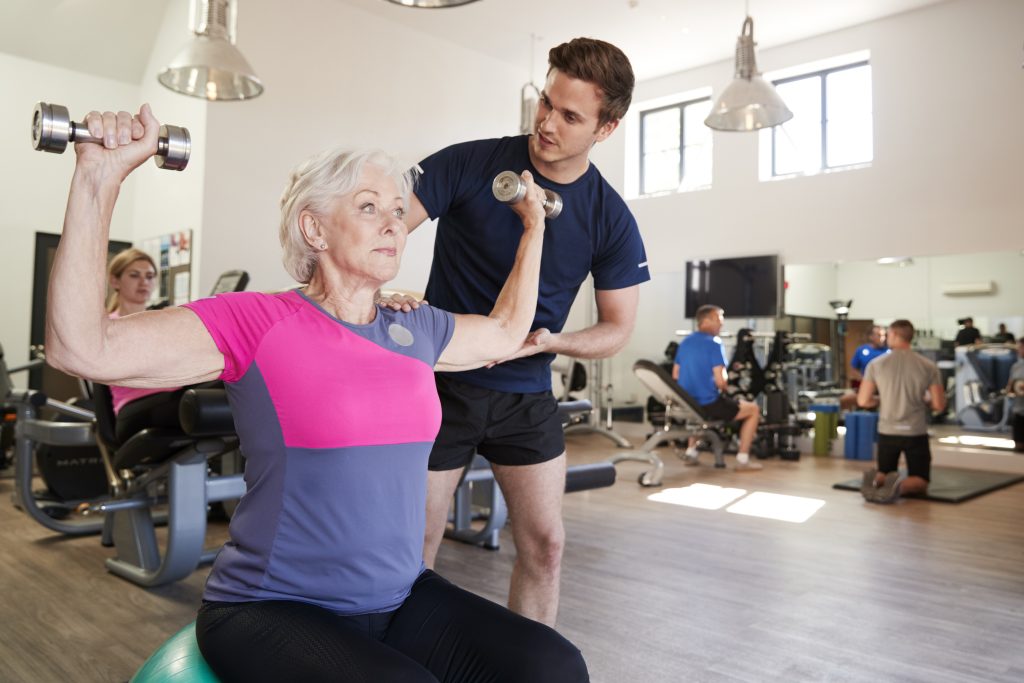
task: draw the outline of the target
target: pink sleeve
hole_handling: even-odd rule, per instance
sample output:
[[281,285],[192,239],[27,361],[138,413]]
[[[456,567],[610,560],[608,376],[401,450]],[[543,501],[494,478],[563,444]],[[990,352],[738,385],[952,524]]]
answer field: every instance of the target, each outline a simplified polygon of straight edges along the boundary
[[248,369],[265,334],[279,321],[295,312],[299,307],[288,299],[288,293],[281,295],[272,295],[256,292],[240,292],[223,294],[182,305],[194,312],[204,324],[224,358],[224,369],[220,377],[225,382],[237,382]]

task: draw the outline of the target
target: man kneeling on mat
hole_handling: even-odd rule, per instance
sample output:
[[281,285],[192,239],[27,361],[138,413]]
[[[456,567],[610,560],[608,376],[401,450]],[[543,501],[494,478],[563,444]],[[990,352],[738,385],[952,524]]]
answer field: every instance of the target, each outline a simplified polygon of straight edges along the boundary
[[[888,330],[888,344],[891,352],[874,359],[868,366],[858,392],[858,405],[863,408],[878,407],[879,417],[878,458],[877,468],[864,473],[861,491],[867,501],[878,503],[891,503],[901,495],[925,494],[929,485],[931,457],[927,431],[929,411],[942,412],[946,407],[946,398],[939,370],[936,364],[910,349],[915,329],[909,320],[893,321]],[[900,453],[905,453],[908,475],[900,480],[898,465]]]
[[[707,419],[728,421],[741,421],[739,448],[737,454],[736,471],[761,470],[763,465],[749,461],[749,452],[761,415],[758,404],[743,400],[737,400],[720,393],[727,388],[727,364],[722,341],[718,336],[724,324],[724,309],[714,305],[703,305],[696,312],[697,331],[685,338],[678,347],[673,368],[673,377],[685,391],[693,396],[702,407]],[[697,464],[696,439],[691,436],[685,458],[687,464]]]

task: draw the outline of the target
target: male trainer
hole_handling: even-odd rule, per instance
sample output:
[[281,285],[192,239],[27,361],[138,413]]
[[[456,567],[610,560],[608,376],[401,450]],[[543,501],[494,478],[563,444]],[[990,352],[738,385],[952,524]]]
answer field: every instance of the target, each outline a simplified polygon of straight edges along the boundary
[[[454,374],[436,373],[444,419],[430,459],[424,560],[432,568],[443,535],[449,505],[464,468],[477,452],[489,460],[508,505],[517,555],[511,578],[508,606],[516,612],[552,626],[556,620],[564,533],[561,512],[566,470],[564,438],[551,385],[550,364],[556,353],[579,358],[607,358],[625,347],[634,326],[640,283],[649,279],[647,261],[637,224],[625,203],[589,160],[590,149],[613,133],[630,104],[635,79],[629,61],[617,47],[602,41],[579,37],[549,51],[549,69],[531,135],[465,142],[443,149],[425,159],[405,223],[412,229],[428,217],[439,218],[426,297],[433,305],[455,313],[489,312],[511,267],[522,227],[513,210],[495,199],[490,185],[498,172],[530,170],[537,184],[560,194],[564,207],[545,232],[539,298],[533,331],[518,354],[491,368]],[[579,288],[592,274],[599,322],[579,331],[561,332]]]

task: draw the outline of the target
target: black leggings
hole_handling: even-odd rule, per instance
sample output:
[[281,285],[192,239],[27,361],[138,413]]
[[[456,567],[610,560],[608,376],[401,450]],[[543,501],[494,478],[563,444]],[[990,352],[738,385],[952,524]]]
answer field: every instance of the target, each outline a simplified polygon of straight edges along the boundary
[[422,683],[585,683],[590,680],[581,652],[553,629],[457,587],[428,569],[416,581],[408,598],[395,612],[342,617],[315,605],[293,601],[204,602],[197,617],[196,636],[204,658],[223,683],[241,682]]

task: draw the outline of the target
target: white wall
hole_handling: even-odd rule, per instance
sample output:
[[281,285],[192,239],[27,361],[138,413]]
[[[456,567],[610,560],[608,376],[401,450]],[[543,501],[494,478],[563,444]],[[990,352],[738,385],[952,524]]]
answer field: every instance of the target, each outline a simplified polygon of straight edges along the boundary
[[160,85],[156,77],[163,68],[192,37],[189,25],[189,2],[167,2],[163,21],[153,47],[143,80],[139,87],[139,103],[148,101],[160,122],[188,128],[191,138],[191,152],[188,167],[182,172],[158,170],[148,163],[144,173],[135,172],[136,198],[133,215],[133,241],[140,244],[145,239],[183,230],[193,230],[192,269],[192,298],[208,294],[209,286],[205,290],[198,287],[198,277],[202,256],[202,218],[206,169],[206,113],[209,106],[205,100],[179,95]]
[[[757,134],[714,133],[714,181],[710,190],[628,201],[643,231],[653,278],[676,277],[688,259],[779,253],[784,263],[807,264],[908,254],[951,254],[1024,248],[1024,192],[1020,191],[1020,157],[1024,144],[1024,74],[1021,69],[1021,28],[1024,24],[1024,3],[1019,0],[953,0],[785,46],[758,51],[759,67],[766,72],[867,49],[873,66],[874,162],[870,168],[764,183],[758,181]],[[680,318],[662,322],[662,317],[683,307],[652,300],[661,295],[681,297],[681,289],[651,284],[643,286],[639,328],[612,379],[626,394],[638,392],[638,384],[627,373],[633,359],[646,356],[669,340],[646,339],[650,317],[659,319],[657,328],[683,323]],[[635,103],[709,86],[720,89],[730,82],[734,65],[731,60],[637,84]],[[621,130],[595,150],[593,159],[616,188],[623,189],[627,131]],[[886,293],[898,303],[898,293]]]
[[[907,318],[922,330],[930,330],[937,336],[948,339],[954,338],[958,328],[957,319],[970,316],[984,335],[994,334],[998,323],[1004,322],[1013,333],[1020,334],[1020,317],[1024,312],[1021,294],[1024,290],[1024,257],[1018,252],[991,253],[915,258],[914,265],[906,267],[883,266],[869,261],[844,263],[837,266],[837,291],[840,297],[854,299],[851,317],[874,319],[885,324],[896,318]],[[953,296],[942,294],[943,284],[991,282],[995,285],[993,293],[985,295]]]
[[823,264],[797,265],[788,264],[784,266],[784,314],[791,315],[831,318],[835,316],[834,311],[828,302],[841,297],[837,296],[837,275],[839,266],[831,263]]
[[[519,89],[525,72],[332,0],[301,0],[285,3],[268,0],[249,0],[239,7],[238,45],[266,85],[266,93],[251,102],[211,104],[208,110],[200,288],[206,291],[220,272],[243,266],[252,276],[250,288],[267,289],[292,286],[281,265],[277,233],[280,195],[291,169],[308,156],[329,146],[380,147],[412,163],[447,144],[477,138],[514,134],[518,129]],[[433,228],[423,227],[410,237],[400,276],[391,286],[421,291],[425,288],[433,246]]]
[[[0,81],[3,85],[3,105],[0,109],[0,267],[0,297],[2,316],[0,338],[8,365],[20,365],[28,360],[35,232],[60,233],[74,161],[73,145],[61,155],[33,151],[30,130],[33,107],[38,100],[66,106],[74,120],[80,121],[92,109],[130,109],[138,103],[138,86],[88,75],[0,53]],[[131,241],[134,187],[138,180],[134,178],[128,181],[112,221],[111,234],[112,239]],[[25,382],[23,375],[14,379]]]

